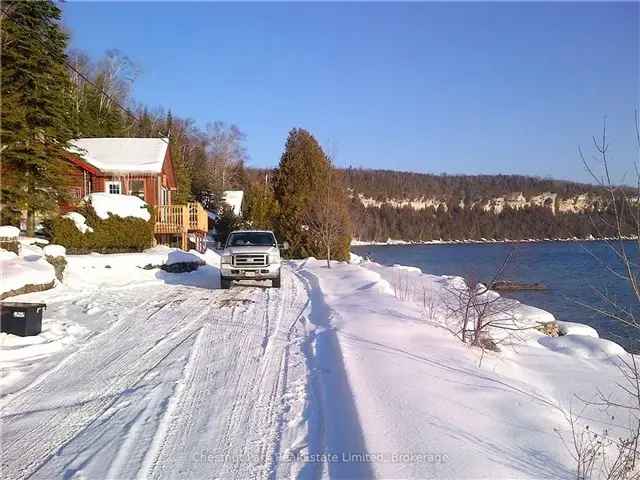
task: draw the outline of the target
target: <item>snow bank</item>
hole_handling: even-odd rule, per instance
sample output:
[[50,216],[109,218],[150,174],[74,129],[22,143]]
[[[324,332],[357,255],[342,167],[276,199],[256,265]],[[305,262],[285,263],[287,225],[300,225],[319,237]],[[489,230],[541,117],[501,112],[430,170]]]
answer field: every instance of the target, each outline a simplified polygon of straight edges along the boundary
[[87,225],[85,217],[79,213],[75,212],[70,212],[62,216],[73,221],[77,229],[82,233],[93,232],[93,228]]
[[66,256],[66,250],[64,246],[60,245],[53,244],[51,245],[47,245],[43,248],[44,256],[58,257],[62,257]]
[[[199,263],[216,268],[220,266],[220,256],[209,249],[203,254],[193,250],[186,252],[179,249],[165,246],[157,246],[143,252],[135,253],[107,254],[92,253],[85,255],[68,255],[64,283],[72,288],[81,289],[88,289],[130,286],[153,282],[161,282],[175,274],[169,273],[165,275],[158,272],[158,266],[185,262],[192,263]],[[211,272],[204,272],[213,278],[207,280],[212,287],[219,278]],[[197,274],[200,269],[191,274]],[[203,278],[201,284],[206,283]]]
[[18,240],[19,241],[21,245],[32,245],[37,243],[38,244],[45,244],[45,245],[49,243],[49,241],[43,238],[37,237],[20,236]]
[[0,261],[3,260],[11,260],[17,258],[17,255],[13,252],[5,250],[0,248]]
[[38,254],[32,255],[23,250],[23,256],[18,256],[10,252],[3,251],[0,254],[0,295],[11,291],[18,290],[27,285],[42,285],[52,283],[55,279],[55,272],[54,267]]
[[593,328],[587,325],[572,322],[562,321],[557,321],[561,335],[580,335],[593,337],[598,338],[599,336],[598,332]]
[[21,248],[20,255],[22,257],[33,259],[44,256],[43,248],[38,245],[34,244],[29,244],[25,245],[23,244]]
[[158,265],[162,264],[171,265],[177,263],[216,263],[219,265],[220,256],[216,253],[210,250],[205,251],[205,253],[201,253],[194,250],[186,251],[161,245],[146,250],[141,254],[131,254],[134,255],[141,255],[145,258],[152,259],[156,262],[154,265]]
[[397,270],[400,270],[408,272],[422,273],[421,269],[417,267],[394,264],[392,267]]
[[565,336],[551,337],[546,336],[539,339],[540,344],[553,351],[559,352],[567,355],[589,359],[607,359],[626,354],[625,350],[619,345],[611,341],[588,335],[580,335],[573,334]]
[[609,340],[600,338],[598,332],[590,326],[578,323],[562,321],[557,321],[561,336],[557,337],[543,337],[537,340],[539,343],[550,350],[574,357],[578,357],[586,359],[606,359],[623,355],[626,355],[626,351],[619,345]]
[[0,226],[0,237],[5,238],[13,238],[17,239],[20,233],[19,229],[13,226]]
[[151,218],[150,214],[146,207],[148,205],[143,200],[136,196],[100,192],[90,194],[87,198],[88,202],[92,205],[98,216],[102,219],[106,219],[111,215],[116,215],[122,217],[131,217],[140,218],[147,221]]
[[[311,396],[316,391],[325,400],[315,417],[340,418],[340,422],[327,421],[310,425],[307,437],[301,440],[301,453],[314,453],[314,443],[327,452],[356,451],[364,445],[367,452],[383,455],[381,460],[374,459],[369,471],[349,471],[349,466],[330,466],[347,477],[388,478],[573,478],[575,463],[560,437],[571,439],[566,414],[577,398],[593,398],[597,391],[622,393],[616,385],[624,380],[614,360],[615,355],[628,356],[619,345],[587,335],[548,337],[533,328],[514,332],[513,338],[500,345],[501,352],[481,352],[462,343],[447,326],[451,311],[446,305],[449,288],[462,280],[454,277],[436,277],[400,267],[385,267],[372,262],[356,265],[336,263],[328,270],[321,261],[296,262],[298,275],[305,281],[310,297],[311,364],[311,368],[322,373],[312,379]],[[592,409],[577,420],[578,428],[588,425],[594,430],[607,429],[612,436],[626,434],[627,412]],[[516,322],[525,326],[553,320],[551,313],[515,302]],[[408,286],[423,286],[427,295],[399,297],[398,288],[388,288],[400,275]],[[392,461],[388,455],[418,453],[431,454],[432,460]],[[341,410],[357,412],[358,422],[353,423]],[[568,331],[586,331],[581,327],[568,325]]]
[[349,263],[354,264],[360,264],[364,262],[364,258],[361,256],[350,252],[350,256]]

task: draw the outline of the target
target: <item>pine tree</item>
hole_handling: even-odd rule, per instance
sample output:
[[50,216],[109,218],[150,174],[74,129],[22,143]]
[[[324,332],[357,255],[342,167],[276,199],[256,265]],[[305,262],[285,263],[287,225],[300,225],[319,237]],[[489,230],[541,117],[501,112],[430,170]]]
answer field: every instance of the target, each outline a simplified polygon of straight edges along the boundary
[[52,1],[25,2],[3,2],[4,17],[1,26],[2,41],[1,64],[1,91],[2,95],[0,141],[2,145],[2,200],[3,208],[14,214],[27,211],[27,230],[32,235],[35,225],[35,214],[44,214],[55,209],[58,203],[66,199],[68,188],[65,180],[66,166],[63,156],[69,140],[73,137],[71,115],[70,82],[65,65],[66,57],[67,35],[60,29],[60,10]]

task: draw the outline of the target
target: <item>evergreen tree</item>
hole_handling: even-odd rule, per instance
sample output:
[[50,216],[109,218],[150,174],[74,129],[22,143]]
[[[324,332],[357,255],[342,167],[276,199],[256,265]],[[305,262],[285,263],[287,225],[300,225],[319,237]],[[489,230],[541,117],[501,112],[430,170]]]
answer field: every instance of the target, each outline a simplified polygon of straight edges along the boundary
[[70,83],[65,64],[66,58],[67,36],[59,26],[60,10],[52,1],[25,2],[21,1],[3,2],[4,18],[1,24],[2,45],[1,60],[1,92],[2,96],[0,142],[2,146],[2,205],[12,213],[27,211],[27,226],[29,233],[33,234],[36,213],[46,213],[52,211],[60,200],[65,200],[68,190],[65,180],[66,164],[63,160],[63,154],[72,135]]
[[[318,143],[310,133],[303,129],[292,129],[289,134],[279,166],[275,176],[274,193],[280,207],[277,225],[278,240],[290,242],[291,248],[290,254],[294,257],[314,256],[322,258],[327,254],[305,221],[313,205],[319,203],[323,197],[321,186],[330,183],[329,177],[332,173],[332,166]],[[346,232],[346,250],[344,238],[340,236],[340,245],[336,245],[332,255],[339,260],[344,260],[348,254],[348,244],[350,239]],[[345,193],[343,204],[347,203]]]
[[268,180],[268,176],[266,175],[262,181],[258,180],[250,182],[245,191],[245,195],[243,205],[243,217],[249,227],[259,229],[265,229],[274,230],[276,226],[275,221],[278,216],[278,205],[275,199],[273,189]]
[[230,233],[235,230],[240,229],[242,225],[241,219],[235,215],[232,208],[226,205],[222,210],[222,211],[218,220],[215,225],[215,229],[218,236],[218,240],[224,245]]
[[173,116],[171,110],[169,110],[166,117],[164,129],[166,135],[170,140],[169,144],[171,149],[171,154],[175,171],[177,186],[177,193],[174,202],[180,204],[187,203],[191,197],[191,178],[186,164],[190,148],[188,144],[189,139],[184,128],[184,123],[179,121],[174,122]]
[[305,257],[314,255],[308,232],[304,227],[304,215],[310,203],[313,199],[314,186],[318,181],[322,182],[329,169],[327,160],[319,144],[311,134],[303,129],[292,129],[289,133],[283,153],[275,176],[274,189],[275,195],[281,209],[277,227],[278,238],[282,241],[289,241],[291,249],[289,253],[293,257]]

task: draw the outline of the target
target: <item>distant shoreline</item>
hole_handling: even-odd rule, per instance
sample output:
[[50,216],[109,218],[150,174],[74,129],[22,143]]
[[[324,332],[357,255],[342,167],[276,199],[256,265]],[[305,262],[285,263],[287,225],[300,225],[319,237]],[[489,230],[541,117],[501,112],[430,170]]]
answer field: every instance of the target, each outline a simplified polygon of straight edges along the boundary
[[[389,239],[385,242],[368,241],[352,240],[351,246],[394,246],[439,245],[481,244],[500,244],[523,243],[565,242],[585,242],[608,241],[617,241],[621,239],[615,237],[593,238],[576,238],[552,239],[536,239],[514,240],[507,239],[501,240],[488,239],[476,240],[442,240],[420,241],[409,241]],[[621,237],[625,241],[637,241],[638,237]]]

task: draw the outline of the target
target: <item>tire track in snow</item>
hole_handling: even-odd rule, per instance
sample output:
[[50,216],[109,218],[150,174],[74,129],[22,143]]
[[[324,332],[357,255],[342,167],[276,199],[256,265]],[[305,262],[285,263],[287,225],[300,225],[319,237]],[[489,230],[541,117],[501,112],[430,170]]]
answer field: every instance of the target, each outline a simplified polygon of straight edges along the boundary
[[[167,439],[173,432],[172,420],[176,415],[186,389],[191,387],[189,381],[193,380],[192,372],[203,347],[203,339],[208,326],[204,326],[199,331],[187,363],[183,371],[182,376],[183,380],[178,383],[170,400],[169,404],[152,441],[151,445],[144,458],[143,463],[137,474],[137,478],[150,478],[154,469],[158,467],[158,459]],[[189,424],[189,416],[193,414],[193,410],[181,410],[182,420]]]
[[[299,280],[285,267],[282,289],[237,288],[227,291],[212,291],[195,288],[167,287],[148,297],[145,302],[127,311],[105,331],[93,337],[29,390],[6,399],[3,415],[3,473],[9,478],[47,478],[83,475],[117,478],[140,476],[172,478],[222,476],[226,478],[274,478],[282,442],[283,420],[287,399],[292,333],[307,304],[306,292]],[[198,461],[193,455],[202,451],[230,455],[228,462]],[[173,368],[175,373],[167,376],[166,367]]]
[[[291,337],[290,332],[300,315],[307,296],[297,280],[286,268],[283,277],[283,287],[279,290],[250,288],[232,290],[237,296],[237,306],[216,312],[214,320],[203,327],[197,350],[190,359],[180,386],[176,391],[151,449],[137,476],[151,478],[219,478],[258,479],[272,477],[280,445],[284,399],[287,388],[288,351]],[[256,301],[245,309],[242,302],[248,299]]]
[[[134,312],[153,302],[155,300],[147,300],[141,305],[139,304],[131,308],[126,309],[124,314],[122,314],[120,319],[111,324],[106,330],[89,335],[81,340],[85,343],[70,352],[53,367],[43,372],[31,382],[18,390],[6,395],[0,395],[0,411],[4,409],[5,405],[17,397],[36,387],[50,375],[64,367],[66,363],[72,361],[75,355],[84,350],[91,348],[94,342],[102,335],[109,335],[112,330],[118,327],[118,324]],[[109,305],[114,300],[109,297]],[[93,298],[95,294],[91,294],[90,297]],[[82,298],[86,298],[86,296],[79,296]],[[47,304],[51,303],[47,300]]]
[[[176,343],[170,345],[159,342],[166,333],[176,328],[176,322],[183,326],[178,343],[186,340],[208,309],[189,320],[197,303],[192,300],[176,306],[171,300],[167,301],[165,292],[164,297],[151,314],[143,310],[139,316],[134,313],[128,318],[124,317],[114,327],[93,339],[90,346],[76,353],[26,394],[11,398],[2,409],[3,436],[11,438],[11,442],[6,442],[3,454],[3,465],[11,478],[26,478],[34,474],[61,449],[84,431],[123,394],[135,386],[150,370],[176,347]],[[155,343],[157,348],[147,348]]]

